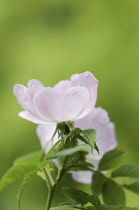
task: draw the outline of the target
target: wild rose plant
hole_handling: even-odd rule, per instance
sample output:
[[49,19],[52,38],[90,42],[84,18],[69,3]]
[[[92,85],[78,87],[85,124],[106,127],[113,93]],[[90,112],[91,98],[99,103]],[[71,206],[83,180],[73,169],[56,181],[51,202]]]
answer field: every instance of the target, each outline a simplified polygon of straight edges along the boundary
[[[116,148],[117,144],[114,125],[110,120],[107,113],[104,109],[95,107],[97,96],[98,81],[91,72],[84,72],[86,73],[72,75],[71,80],[65,80],[60,82],[53,87],[46,87],[40,82],[34,79],[29,81],[26,87],[17,83],[14,87],[14,93],[20,105],[23,107],[24,111],[20,112],[19,116],[34,123],[38,124],[36,132],[42,148],[41,150],[21,157],[16,160],[13,165],[5,174],[2,178],[0,184],[0,190],[2,190],[10,184],[14,182],[18,179],[23,178],[18,194],[17,198],[19,209],[21,208],[21,199],[24,191],[30,180],[36,175],[41,178],[47,183],[48,191],[45,210],[72,210],[76,209],[91,210],[118,210],[139,209],[139,207],[126,207],[126,202],[124,188],[128,189],[139,194],[139,165],[124,164],[125,153]],[[63,192],[71,201],[60,204],[56,207],[51,207],[55,190],[59,182],[66,173],[70,173],[74,180],[81,183],[90,184],[92,194],[90,195],[86,192],[68,186],[61,189]],[[123,184],[119,184],[115,178],[117,177],[129,177],[133,180],[130,183],[123,179]]]

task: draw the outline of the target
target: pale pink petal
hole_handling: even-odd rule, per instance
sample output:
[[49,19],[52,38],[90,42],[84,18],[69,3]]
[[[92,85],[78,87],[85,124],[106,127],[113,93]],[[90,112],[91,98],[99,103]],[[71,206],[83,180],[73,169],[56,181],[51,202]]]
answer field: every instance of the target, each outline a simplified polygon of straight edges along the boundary
[[96,140],[95,140],[100,152],[100,156],[94,149],[93,159],[100,159],[103,154],[108,151],[116,147],[117,146],[117,142],[115,134],[114,124],[109,121],[108,113],[103,109],[101,108],[94,108],[88,115],[83,118],[76,121],[75,122],[75,127],[78,127],[82,129],[82,130],[89,129],[95,129],[96,131],[96,136],[97,134]]
[[107,124],[110,120],[108,114],[108,112],[100,107],[96,108],[95,108],[92,110],[93,122],[98,123],[99,125],[103,124],[101,125]]
[[14,87],[14,93],[19,103],[26,111],[31,112],[29,113],[35,116],[37,115],[33,105],[32,100],[29,95],[28,93],[28,89],[24,86],[19,84],[16,84]]
[[84,111],[83,115],[81,116],[84,116],[90,112],[94,107],[96,103],[97,97],[97,93],[98,81],[90,72],[86,72],[84,73],[79,75],[79,79],[78,80],[81,86],[83,86],[87,88],[90,94],[89,102],[88,105]]
[[37,135],[40,140],[41,145],[42,147],[45,151],[45,153],[49,153],[48,152],[56,141],[58,140],[58,134],[56,134],[52,143],[52,140],[51,140],[56,128],[56,125],[40,125],[38,126],[37,127]]
[[84,87],[82,87],[77,86],[70,88],[66,93],[65,91],[63,98],[62,111],[61,116],[63,116],[62,121],[66,121],[71,120],[78,119],[81,114],[84,110],[86,106],[88,103],[89,98],[89,94],[88,90]]
[[73,75],[71,78],[71,84],[76,85],[82,86],[87,88],[90,94],[89,100],[88,104],[86,108],[80,117],[81,118],[87,115],[94,107],[96,103],[97,97],[97,93],[98,81],[94,76],[92,73],[87,71],[88,72],[83,73],[78,75],[78,74]]
[[23,111],[18,114],[18,115],[23,118],[32,122],[36,124],[45,124],[45,122],[40,120],[29,112],[27,111]]
[[90,184],[92,180],[92,172],[90,171],[73,171],[71,172],[72,174],[72,178],[76,181],[81,183]]
[[75,125],[75,127],[78,127],[83,130],[89,129],[93,129],[92,120],[92,113],[91,111],[88,115],[80,119],[74,121]]
[[91,151],[86,157],[87,161],[88,162],[92,164],[93,164],[94,168],[97,169],[99,164],[99,162],[103,155],[99,154],[98,153],[96,150],[93,150],[93,155]]
[[[17,99],[23,108],[36,118],[37,118],[48,123],[50,122],[54,123],[63,121],[79,119],[83,117],[88,114],[93,107],[95,103],[95,98],[97,94],[96,92],[97,88],[97,81],[91,72],[87,72],[82,74],[76,74],[71,77],[71,81],[62,81],[55,85],[53,89],[49,87],[45,89],[42,83],[35,79],[29,80],[28,84],[28,88],[22,85],[18,84],[14,86],[14,94],[16,95]],[[78,89],[78,88],[84,88],[84,90],[82,89],[82,95]],[[84,94],[86,90],[86,95]]]
[[106,125],[105,125],[103,129],[101,128],[98,129],[99,135],[99,137],[96,142],[97,142],[98,147],[99,147],[102,154],[103,154],[108,151],[115,148],[117,146],[117,142],[115,134],[115,128],[113,123],[110,122]]
[[54,90],[55,88],[58,92],[62,93],[65,92],[71,88],[71,84],[69,80],[65,80],[61,81],[57,84],[54,86]]
[[[93,151],[93,155],[91,152],[87,155],[87,161],[93,164],[95,167],[96,169],[98,166],[99,160],[100,160],[105,152],[104,151],[102,148],[99,148],[99,153],[94,149]],[[96,145],[99,147],[98,144]]]
[[27,93],[27,89],[24,85],[16,84],[15,86],[14,84],[13,91],[20,105],[25,109],[27,108],[29,98]]
[[35,95],[40,89],[44,88],[44,87],[41,82],[35,79],[31,79],[33,80],[29,80],[28,83],[28,93],[31,99],[32,101]]
[[75,125],[76,127],[80,127],[83,130],[88,129],[92,129],[92,127],[95,129],[99,128],[98,127],[106,125],[109,121],[109,119],[107,111],[99,107],[98,108],[94,108],[90,113],[81,119],[75,121]]
[[80,86],[78,79],[80,74],[73,74],[70,79],[72,86]]
[[49,87],[41,89],[34,97],[33,102],[33,103],[36,110],[40,117],[47,122],[51,122],[55,123],[61,121],[60,119],[62,118],[61,112],[61,108],[62,98],[61,94],[56,91],[55,89]]

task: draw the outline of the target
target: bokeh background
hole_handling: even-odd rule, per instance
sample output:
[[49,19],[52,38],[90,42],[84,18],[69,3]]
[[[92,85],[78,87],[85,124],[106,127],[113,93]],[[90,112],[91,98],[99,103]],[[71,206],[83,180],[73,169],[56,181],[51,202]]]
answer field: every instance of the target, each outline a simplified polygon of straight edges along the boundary
[[[45,1],[31,0],[20,1],[12,0],[0,0],[0,80],[1,78],[0,87],[1,100],[0,107],[0,120],[1,124],[0,135],[0,178],[12,164],[13,160],[19,156],[40,149],[40,145],[36,135],[36,125],[18,117],[18,114],[22,109],[16,100],[12,92],[13,85],[17,83],[26,85],[27,81],[34,78],[40,80],[45,86],[52,86],[60,80],[67,79],[74,73],[79,73],[89,70],[99,79],[99,91],[97,105],[102,107],[108,110],[111,120],[115,122],[117,138],[119,143],[119,148],[127,152],[127,162],[139,163],[139,93],[138,95],[139,87],[139,0],[118,0],[114,1],[108,0],[49,0]],[[22,209],[29,210],[39,210],[44,209],[47,193],[45,183],[38,178],[34,178],[30,183],[23,197]],[[0,210],[17,210],[16,196],[21,179],[20,181],[10,186],[1,193],[0,206]],[[76,183],[70,179],[70,175],[66,175],[56,192],[54,205],[64,200],[63,196],[60,190],[62,185],[67,186]],[[132,206],[139,205],[139,197],[132,193],[127,192],[127,205]],[[78,184],[77,188],[84,188],[89,191],[89,186]]]

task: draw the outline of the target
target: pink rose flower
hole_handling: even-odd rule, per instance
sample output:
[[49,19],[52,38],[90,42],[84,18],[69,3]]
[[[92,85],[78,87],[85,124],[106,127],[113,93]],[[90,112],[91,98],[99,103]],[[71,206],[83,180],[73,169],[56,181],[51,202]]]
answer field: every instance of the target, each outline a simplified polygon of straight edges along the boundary
[[91,72],[85,72],[85,73],[73,75],[69,81],[67,80],[60,82],[52,88],[50,87],[44,87],[40,81],[33,79],[29,81],[27,87],[24,86],[17,83],[14,87],[14,93],[19,103],[24,109],[25,111],[19,113],[19,116],[23,118],[33,122],[37,124],[45,124],[56,123],[64,121],[71,121],[79,119],[85,116],[94,108],[97,98],[97,90],[98,82]]
[[[115,136],[115,132],[114,125],[110,120],[108,116],[108,114],[104,109],[100,108],[94,108],[88,115],[81,119],[75,121],[75,127],[78,127],[83,130],[88,129],[95,129],[97,135],[96,139],[96,143],[99,149],[100,153],[99,155],[94,149],[93,154],[90,152],[87,156],[87,162],[89,162],[95,166],[95,169],[97,169],[99,162],[99,161],[104,154],[105,153],[110,150],[115,148],[117,145],[117,141]],[[56,125],[39,125],[37,128],[37,134],[40,140],[41,145],[43,149],[44,149],[46,153],[48,152],[52,145],[51,139],[56,127]],[[90,183],[92,178],[92,172],[90,171],[71,171],[73,179],[77,181],[77,182],[86,183]],[[58,139],[58,135],[56,135],[54,139],[55,143]]]

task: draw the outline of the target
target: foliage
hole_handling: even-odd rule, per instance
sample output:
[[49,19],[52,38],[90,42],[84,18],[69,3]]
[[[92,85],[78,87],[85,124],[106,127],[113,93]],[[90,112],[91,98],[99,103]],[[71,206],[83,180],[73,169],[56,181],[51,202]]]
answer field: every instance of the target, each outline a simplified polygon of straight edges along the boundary
[[[2,190],[10,184],[14,182],[18,179],[23,178],[23,180],[19,190],[17,198],[19,209],[21,208],[21,202],[22,196],[29,182],[33,177],[34,175],[38,175],[46,181],[48,188],[49,196],[51,196],[55,188],[59,182],[65,172],[72,170],[89,170],[93,172],[92,183],[91,185],[92,193],[91,195],[81,190],[69,187],[64,187],[63,192],[68,198],[73,200],[68,203],[63,203],[56,207],[51,207],[51,198],[47,204],[46,209],[55,210],[71,210],[75,209],[94,210],[106,210],[104,209],[113,210],[131,210],[139,209],[138,207],[126,207],[126,201],[124,189],[125,188],[139,194],[139,166],[130,164],[123,164],[125,153],[117,149],[112,150],[103,155],[101,159],[97,170],[93,165],[86,161],[86,156],[90,151],[89,147],[93,151],[94,149],[99,150],[96,146],[95,142],[96,134],[94,130],[92,129],[82,131],[81,129],[77,128],[70,130],[67,124],[63,126],[61,125],[57,127],[60,136],[60,140],[56,142],[46,155],[42,154],[42,151],[32,153],[21,157],[16,160],[13,165],[6,173],[3,177],[0,184],[0,190]],[[120,185],[115,179],[115,177],[129,177],[133,179],[133,184],[128,184]],[[100,202],[99,195],[102,195],[104,204]],[[78,145],[78,140],[85,144]],[[55,165],[54,159],[56,158],[57,164]],[[105,170],[105,173],[101,172]],[[107,171],[109,172],[107,176]],[[135,177],[137,179],[134,181]]]

